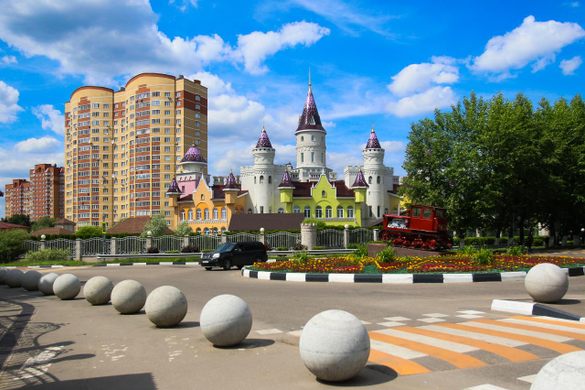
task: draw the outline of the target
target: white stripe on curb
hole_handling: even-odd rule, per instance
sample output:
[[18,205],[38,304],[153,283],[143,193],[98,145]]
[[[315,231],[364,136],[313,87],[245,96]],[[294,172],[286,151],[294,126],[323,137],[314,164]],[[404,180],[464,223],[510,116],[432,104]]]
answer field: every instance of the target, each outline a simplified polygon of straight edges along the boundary
[[354,281],[354,274],[329,274],[328,282],[332,282],[349,283],[353,283]]
[[492,301],[491,310],[495,311],[528,315],[532,315],[534,303],[530,302],[522,302],[506,300],[501,300],[495,299]]
[[412,284],[413,282],[413,275],[411,274],[383,274],[382,277],[382,283],[395,284]]
[[444,274],[443,277],[443,282],[446,283],[466,283],[473,282],[473,275],[471,274]]
[[305,273],[286,273],[286,281],[301,282],[305,282],[306,280]]

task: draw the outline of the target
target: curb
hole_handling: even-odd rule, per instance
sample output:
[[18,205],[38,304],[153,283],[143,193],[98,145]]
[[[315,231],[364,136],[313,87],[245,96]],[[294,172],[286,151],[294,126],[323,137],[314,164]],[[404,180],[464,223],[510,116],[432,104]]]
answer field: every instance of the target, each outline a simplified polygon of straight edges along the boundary
[[556,308],[533,302],[526,302],[494,299],[491,306],[491,310],[494,311],[534,316],[543,316],[569,320],[581,322],[585,322],[585,318]]
[[[494,282],[515,281],[524,280],[527,272],[523,271],[507,272],[479,273],[437,274],[364,274],[314,273],[294,273],[262,271],[254,271],[245,266],[241,271],[242,277],[264,280],[275,280],[293,282],[325,282],[348,283],[371,283],[394,284],[433,283],[463,283]],[[584,267],[565,268],[569,276],[580,276],[585,275]]]
[[[195,266],[200,264],[197,262],[156,262],[148,263],[118,263],[96,264],[92,265],[91,263],[86,264],[74,265],[51,265],[29,266],[22,267],[22,268],[37,269],[58,269],[63,268],[84,266],[91,267],[114,267],[137,266]],[[21,267],[11,266],[4,267],[0,267],[4,269],[15,269]]]

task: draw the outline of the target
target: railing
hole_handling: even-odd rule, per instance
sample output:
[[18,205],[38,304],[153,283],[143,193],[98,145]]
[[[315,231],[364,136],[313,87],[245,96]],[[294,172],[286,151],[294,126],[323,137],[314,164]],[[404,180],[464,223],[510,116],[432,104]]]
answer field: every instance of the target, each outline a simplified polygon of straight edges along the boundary
[[357,228],[359,229],[350,230],[349,233],[349,243],[353,244],[356,243],[366,243],[373,240],[373,231],[368,229],[362,228]]
[[144,253],[146,250],[147,239],[134,236],[130,236],[122,238],[116,239],[116,254],[125,254]]
[[344,248],[344,237],[343,239],[344,232],[339,230],[331,229],[326,229],[324,230],[317,231],[317,246],[327,248]]
[[255,234],[244,232],[240,233],[239,233],[231,235],[227,235],[226,237],[226,241],[229,242],[234,242],[253,241],[258,241],[260,240],[260,236],[259,234]]
[[268,246],[273,249],[282,248],[289,249],[293,248],[298,244],[300,244],[301,238],[300,233],[282,232],[276,232],[265,235],[265,241]]
[[152,238],[151,246],[158,249],[161,252],[180,252],[183,246],[183,237],[174,236],[166,235],[168,236],[156,237]]
[[81,256],[91,256],[100,253],[110,253],[111,240],[109,239],[95,237],[88,239],[84,240],[80,240],[81,244]]
[[48,249],[56,249],[67,250],[71,253],[74,253],[75,249],[75,240],[63,239],[55,239],[57,240],[46,241],[45,244],[45,248]]
[[217,236],[196,235],[198,236],[193,236],[189,237],[189,245],[198,248],[199,251],[208,251],[213,250],[220,245],[221,241],[221,237]]

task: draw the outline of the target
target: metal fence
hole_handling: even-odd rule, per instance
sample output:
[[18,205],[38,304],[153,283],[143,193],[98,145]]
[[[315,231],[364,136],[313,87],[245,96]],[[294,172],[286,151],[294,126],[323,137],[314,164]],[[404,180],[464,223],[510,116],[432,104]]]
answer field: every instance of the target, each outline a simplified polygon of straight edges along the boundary
[[81,256],[90,256],[98,254],[106,254],[110,253],[111,240],[104,238],[96,237],[84,240],[80,240],[81,248]]
[[359,229],[354,229],[349,231],[349,242],[350,244],[357,243],[366,243],[373,240],[373,231],[368,229],[362,228],[357,228]]
[[265,235],[265,241],[268,246],[273,249],[278,249],[282,248],[286,250],[293,248],[301,242],[301,238],[300,233],[282,232],[276,232]]
[[48,249],[53,249],[68,250],[72,255],[75,251],[75,240],[63,239],[55,239],[57,240],[46,241],[45,244],[45,248]]
[[116,254],[133,254],[144,253],[146,250],[146,245],[148,239],[134,236],[127,236],[129,237],[120,238],[116,239]]
[[38,241],[30,240],[28,240],[24,242],[24,247],[27,252],[30,251],[37,251],[41,249],[41,243]]
[[220,245],[221,241],[221,237],[216,236],[197,235],[199,236],[193,236],[189,237],[189,245],[197,248],[201,251],[206,251],[213,250]]
[[343,235],[343,231],[332,229],[321,230],[317,231],[317,246],[327,248],[343,248],[344,244]]
[[231,235],[226,235],[226,238],[227,242],[234,242],[253,241],[258,241],[260,240],[260,236],[259,234],[255,234],[244,232],[243,232]]
[[166,235],[166,236],[152,238],[152,244],[151,242],[152,247],[157,248],[161,252],[165,253],[172,252],[180,252],[183,246],[183,239],[182,237]]

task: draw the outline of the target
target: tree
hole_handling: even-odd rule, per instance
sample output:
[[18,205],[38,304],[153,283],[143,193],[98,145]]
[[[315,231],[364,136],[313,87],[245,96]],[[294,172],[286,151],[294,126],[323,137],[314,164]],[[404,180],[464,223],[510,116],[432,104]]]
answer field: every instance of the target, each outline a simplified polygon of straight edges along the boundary
[[32,225],[31,230],[34,231],[39,230],[43,228],[54,227],[55,225],[56,220],[53,218],[46,216],[40,218],[36,221],[32,223]]
[[30,216],[23,214],[16,214],[6,219],[6,222],[25,226],[31,226]]
[[151,232],[151,237],[158,237],[163,235],[168,231],[168,227],[165,217],[159,214],[158,214],[152,216],[150,220],[145,226],[143,232],[141,233],[141,237],[146,237],[148,236],[147,232]]
[[176,232],[175,230],[175,235],[180,236],[184,236],[193,235],[193,231],[187,221],[182,221],[177,227]]
[[102,228],[98,226],[81,226],[76,232],[75,234],[77,238],[85,239],[95,237],[99,237],[103,235],[104,234]]
[[24,245],[24,241],[30,238],[30,235],[25,231],[21,229],[11,229],[13,230],[0,231],[0,261],[12,261],[16,260],[21,254],[25,253]]

